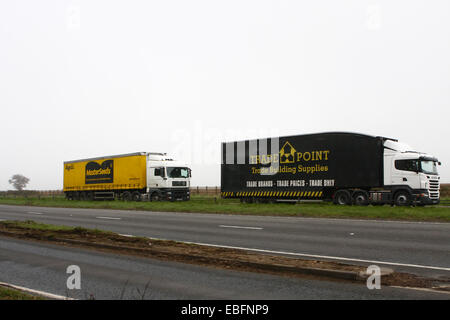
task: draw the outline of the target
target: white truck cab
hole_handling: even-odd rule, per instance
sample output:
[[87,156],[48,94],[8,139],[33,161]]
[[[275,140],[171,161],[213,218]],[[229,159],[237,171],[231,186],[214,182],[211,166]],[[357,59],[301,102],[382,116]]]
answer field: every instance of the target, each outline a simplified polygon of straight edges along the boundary
[[147,192],[148,200],[154,201],[163,200],[190,200],[190,186],[191,170],[185,163],[173,160],[164,153],[147,153]]
[[385,187],[391,189],[394,195],[394,203],[401,205],[407,205],[413,203],[417,203],[420,205],[439,203],[440,196],[439,192],[440,184],[440,177],[436,168],[440,163],[437,158],[431,155],[416,151],[407,145],[394,140],[387,139],[384,143],[384,181]]

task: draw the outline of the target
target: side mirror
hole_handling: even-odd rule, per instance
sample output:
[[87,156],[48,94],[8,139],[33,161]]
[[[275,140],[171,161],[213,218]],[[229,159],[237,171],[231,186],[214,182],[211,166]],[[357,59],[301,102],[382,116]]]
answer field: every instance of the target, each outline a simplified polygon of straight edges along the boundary
[[441,162],[438,162],[438,165],[441,166]]

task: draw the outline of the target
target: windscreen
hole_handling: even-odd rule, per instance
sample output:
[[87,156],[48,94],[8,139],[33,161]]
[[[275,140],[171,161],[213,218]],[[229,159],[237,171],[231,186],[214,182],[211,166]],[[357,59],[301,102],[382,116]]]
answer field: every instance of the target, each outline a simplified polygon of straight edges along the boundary
[[167,167],[167,176],[171,178],[187,178],[190,176],[189,169],[190,168],[182,167]]
[[435,161],[427,160],[422,160],[421,162],[420,160],[421,170],[423,173],[436,175],[438,174],[436,162]]

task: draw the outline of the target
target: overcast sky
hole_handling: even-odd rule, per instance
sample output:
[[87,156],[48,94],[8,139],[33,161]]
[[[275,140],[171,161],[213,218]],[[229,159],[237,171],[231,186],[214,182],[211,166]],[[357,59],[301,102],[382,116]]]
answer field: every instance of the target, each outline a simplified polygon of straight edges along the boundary
[[349,131],[392,137],[438,157],[444,164],[439,168],[444,182],[450,182],[450,150],[448,141],[450,130],[450,1],[374,1],[357,0],[353,1],[262,1],[211,1],[116,1],[6,0],[0,2],[0,139],[1,146],[0,190],[12,189],[7,180],[16,172],[31,178],[28,189],[62,189],[63,161],[91,157],[141,151],[168,152],[191,164],[193,171],[193,185],[220,185],[220,141],[330,131]]

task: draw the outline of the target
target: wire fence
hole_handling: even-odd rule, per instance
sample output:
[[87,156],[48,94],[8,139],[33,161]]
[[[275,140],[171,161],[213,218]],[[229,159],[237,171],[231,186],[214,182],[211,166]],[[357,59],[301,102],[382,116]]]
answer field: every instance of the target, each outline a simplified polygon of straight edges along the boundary
[[[0,191],[0,197],[7,198],[55,198],[64,196],[64,192],[61,190],[23,190],[21,191],[10,190],[6,191]],[[191,187],[190,189],[191,195],[216,196],[220,195],[220,186],[198,186],[196,187]]]

